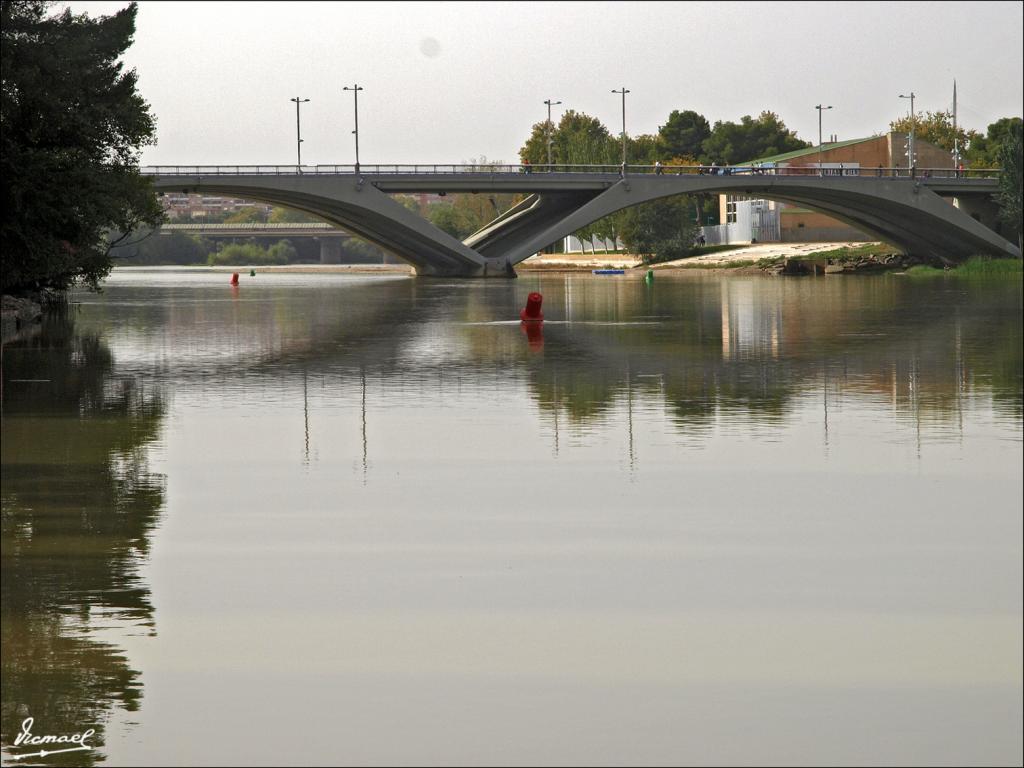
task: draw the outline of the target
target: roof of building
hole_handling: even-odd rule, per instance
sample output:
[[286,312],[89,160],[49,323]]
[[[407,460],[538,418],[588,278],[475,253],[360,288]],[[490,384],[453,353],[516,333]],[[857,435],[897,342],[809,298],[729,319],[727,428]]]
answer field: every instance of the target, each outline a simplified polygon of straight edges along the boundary
[[[810,147],[745,162],[739,165],[747,165],[753,163],[777,162],[786,161],[803,156],[818,153],[819,149],[817,146]],[[821,144],[821,151],[828,151],[833,149],[840,148],[880,138],[880,136],[871,136],[868,137],[825,144]]]

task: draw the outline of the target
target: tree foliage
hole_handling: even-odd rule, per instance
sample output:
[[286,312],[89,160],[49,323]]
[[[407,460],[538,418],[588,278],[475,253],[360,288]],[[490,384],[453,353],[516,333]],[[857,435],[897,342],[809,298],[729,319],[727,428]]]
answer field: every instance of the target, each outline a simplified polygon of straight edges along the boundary
[[[552,162],[556,164],[592,165],[597,164],[617,164],[621,155],[621,144],[597,118],[567,109],[551,134],[552,148]],[[520,151],[520,161],[536,165],[547,164],[547,120],[534,125],[530,136]]]
[[280,240],[267,249],[255,243],[231,244],[225,246],[218,251],[208,255],[208,264],[212,266],[224,265],[237,266],[268,265],[282,265],[294,260],[297,252],[288,240]]
[[796,133],[788,129],[778,115],[769,111],[764,111],[755,119],[748,115],[742,117],[740,123],[717,121],[710,135],[702,144],[702,160],[726,165],[747,162],[808,147],[810,143],[797,138]]
[[480,228],[477,217],[471,215],[465,206],[457,206],[454,201],[434,204],[429,209],[429,220],[436,227],[457,239],[462,240]]
[[268,223],[280,224],[295,223],[323,223],[324,219],[302,211],[290,208],[274,206],[267,218]]
[[132,232],[144,224],[155,227],[163,217],[151,184],[137,171],[139,149],[154,142],[155,124],[147,104],[136,91],[137,77],[134,70],[125,71],[118,59],[132,42],[137,8],[135,3],[111,16],[91,18],[66,11],[48,16],[50,4],[42,0],[0,1],[2,97],[0,104],[0,131],[3,196],[0,230],[0,246],[3,252],[2,291],[11,292],[65,288],[79,279],[95,289],[112,265],[107,231]]
[[1000,167],[999,151],[1001,147],[1008,139],[1012,139],[1013,130],[1021,130],[1022,118],[1018,117],[1005,117],[988,126],[986,135],[977,135],[970,145],[966,158],[966,164],[973,168],[993,168]]
[[251,223],[267,223],[267,215],[260,209],[254,206],[247,206],[231,213],[224,218],[224,223],[234,223],[238,224]]
[[710,126],[706,118],[693,110],[680,111],[674,109],[670,114],[665,124],[659,127],[658,134],[661,155],[660,159],[689,156],[696,159],[703,154],[703,142],[709,138],[711,134]]
[[1019,247],[1021,243],[1022,219],[1022,188],[1024,181],[1022,174],[1022,134],[1024,130],[1021,119],[1009,123],[1007,135],[1001,143],[997,155],[998,162],[1003,171],[999,180],[999,189],[995,196],[996,201],[1000,209],[1000,218],[1008,224],[1017,234]]
[[210,241],[180,232],[164,234],[151,230],[138,230],[130,235],[114,253],[114,258],[118,264],[138,265],[192,265],[204,263],[214,247]]
[[685,257],[691,253],[698,226],[694,221],[694,201],[686,195],[667,198],[663,198],[629,208],[622,214],[619,235],[630,252],[639,256],[647,263],[669,261]]
[[968,147],[974,145],[981,135],[973,129],[966,129],[959,124],[954,132],[952,111],[940,111],[934,112],[927,111],[916,116],[912,124],[909,114],[890,123],[890,130],[903,133],[909,133],[913,124],[915,137],[952,153],[957,145],[962,157],[966,157]]
[[652,165],[661,158],[661,152],[658,137],[653,135],[642,135],[635,137],[630,137],[627,143],[628,161],[629,165]]

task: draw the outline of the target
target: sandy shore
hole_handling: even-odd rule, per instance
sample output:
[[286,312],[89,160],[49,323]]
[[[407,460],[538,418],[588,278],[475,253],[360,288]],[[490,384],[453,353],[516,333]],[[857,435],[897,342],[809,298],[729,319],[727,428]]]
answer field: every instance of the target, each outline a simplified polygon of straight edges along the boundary
[[870,244],[863,242],[813,242],[811,243],[761,243],[753,245],[739,246],[735,249],[717,252],[703,256],[695,256],[680,260],[653,265],[653,269],[658,269],[699,266],[713,268],[724,264],[744,261],[753,263],[763,259],[781,257],[789,258],[803,256],[813,253],[832,250],[844,247],[854,248]]
[[[694,268],[698,267],[715,268],[727,263],[746,262],[754,263],[762,259],[780,257],[791,258],[846,247],[856,248],[867,244],[863,242],[814,242],[810,243],[768,243],[749,245],[738,245],[734,248],[705,255],[692,256],[684,259],[652,265],[652,269]],[[639,257],[626,254],[611,254],[607,256],[588,254],[554,254],[534,256],[518,265],[516,269],[586,270],[602,268],[616,268],[629,269],[643,266]]]
[[516,270],[551,269],[556,271],[560,269],[585,271],[604,268],[627,269],[639,266],[642,262],[638,257],[628,254],[539,254],[527,259],[516,266]]

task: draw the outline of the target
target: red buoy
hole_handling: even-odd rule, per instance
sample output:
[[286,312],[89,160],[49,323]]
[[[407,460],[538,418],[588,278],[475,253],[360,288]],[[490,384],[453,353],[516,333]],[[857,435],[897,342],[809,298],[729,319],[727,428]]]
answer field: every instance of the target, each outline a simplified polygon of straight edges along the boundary
[[239,274],[237,273],[233,273],[231,279],[230,284],[236,286],[239,284]]
[[521,311],[520,316],[522,321],[535,321],[539,322],[543,321],[543,314],[541,310],[543,296],[537,292],[532,292],[528,295],[526,307]]

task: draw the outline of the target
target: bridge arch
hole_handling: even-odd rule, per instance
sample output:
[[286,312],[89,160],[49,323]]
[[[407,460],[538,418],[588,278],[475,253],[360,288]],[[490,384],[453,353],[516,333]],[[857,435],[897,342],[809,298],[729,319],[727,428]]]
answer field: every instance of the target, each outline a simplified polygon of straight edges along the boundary
[[730,176],[720,177],[689,175],[668,178],[650,175],[624,178],[563,218],[505,254],[511,263],[515,264],[566,236],[620,210],[662,198],[685,194],[736,194],[791,203],[823,212],[909,252],[949,261],[980,253],[1020,257],[1019,249],[918,182],[911,179],[880,180],[848,177],[832,179],[817,177]]
[[347,184],[340,184],[334,179],[305,179],[301,177],[210,176],[206,177],[155,177],[153,186],[160,191],[176,190],[186,193],[227,194],[291,208],[315,215],[394,253],[411,264],[419,274],[444,275],[480,275],[505,270],[505,260],[488,259],[460,241],[435,227],[372,186],[349,180]]

